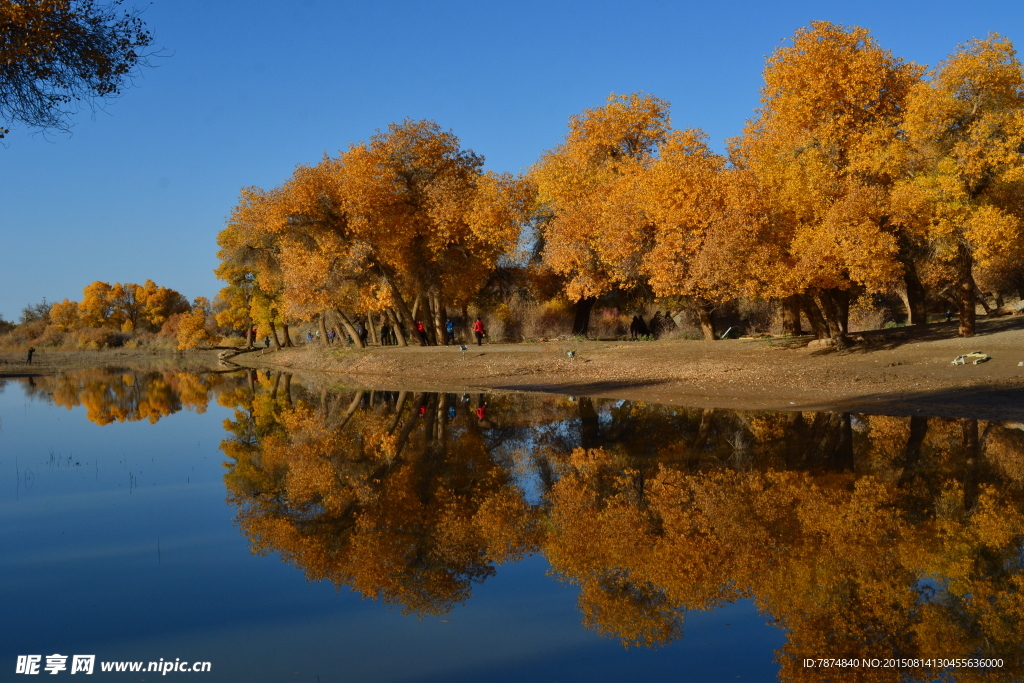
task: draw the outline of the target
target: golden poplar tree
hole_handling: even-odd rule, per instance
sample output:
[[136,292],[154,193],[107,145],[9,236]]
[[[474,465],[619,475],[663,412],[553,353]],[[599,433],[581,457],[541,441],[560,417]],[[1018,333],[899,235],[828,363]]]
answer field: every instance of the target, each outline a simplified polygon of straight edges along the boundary
[[969,336],[975,333],[976,284],[974,278],[975,267],[997,267],[1007,259],[1019,262],[1024,252],[1021,229],[1024,189],[1024,160],[1020,151],[1024,146],[1024,72],[1011,41],[998,35],[967,42],[910,92],[904,126],[908,142],[900,148],[907,156],[908,175],[894,194],[904,221],[920,229],[939,261],[949,266],[952,294],[960,312],[959,336]]
[[[754,172],[767,193],[766,211],[772,228],[767,238],[783,249],[781,264],[764,273],[765,293],[779,297],[802,296],[802,303],[818,335],[846,333],[850,292],[860,287],[886,291],[903,273],[897,227],[889,216],[888,191],[894,179],[885,154],[898,132],[907,94],[920,78],[921,68],[898,59],[877,44],[866,29],[816,22],[795,32],[791,43],[776,50],[766,63],[760,110],[734,146],[735,163]],[[814,323],[823,317],[828,329]]]
[[639,201],[638,186],[645,170],[654,160],[657,148],[667,137],[670,125],[668,103],[648,94],[610,95],[606,105],[588,110],[569,119],[569,130],[562,144],[543,155],[530,171],[530,179],[536,188],[541,220],[538,238],[543,244],[543,263],[565,279],[565,294],[578,304],[574,333],[586,333],[591,310],[597,298],[617,289],[630,289],[644,284],[643,258],[651,243],[652,226]]

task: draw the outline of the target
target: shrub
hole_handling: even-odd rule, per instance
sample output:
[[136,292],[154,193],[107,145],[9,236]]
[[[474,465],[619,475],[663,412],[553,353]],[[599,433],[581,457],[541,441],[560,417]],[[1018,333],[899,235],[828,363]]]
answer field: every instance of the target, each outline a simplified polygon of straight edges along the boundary
[[80,349],[89,350],[97,350],[122,346],[125,340],[126,335],[114,330],[107,328],[84,328],[74,333],[75,346]]
[[66,334],[59,326],[51,324],[45,328],[43,333],[35,342],[36,345],[52,347],[62,347],[67,343]]

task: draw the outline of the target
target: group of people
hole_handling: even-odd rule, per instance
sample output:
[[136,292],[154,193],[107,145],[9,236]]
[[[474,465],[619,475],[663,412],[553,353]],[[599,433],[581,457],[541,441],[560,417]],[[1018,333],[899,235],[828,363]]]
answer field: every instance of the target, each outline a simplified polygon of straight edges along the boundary
[[677,328],[677,326],[667,310],[664,315],[658,310],[655,314],[651,319],[649,324],[645,322],[641,315],[635,315],[632,320],[630,327],[630,333],[631,339],[635,340],[639,337],[651,337],[658,338],[665,333]]
[[[385,321],[380,328],[380,342],[382,346],[398,345],[397,335],[394,327]],[[456,343],[456,326],[454,321],[448,317],[443,326],[443,344],[448,345]],[[415,320],[415,331],[418,338],[423,345],[430,345],[430,340],[427,325],[423,321]],[[483,323],[478,316],[473,325],[473,331],[478,345],[482,345],[482,340],[487,334]],[[366,342],[366,330],[361,321],[357,327],[357,331],[365,346]],[[400,330],[403,335],[405,335],[404,325]]]

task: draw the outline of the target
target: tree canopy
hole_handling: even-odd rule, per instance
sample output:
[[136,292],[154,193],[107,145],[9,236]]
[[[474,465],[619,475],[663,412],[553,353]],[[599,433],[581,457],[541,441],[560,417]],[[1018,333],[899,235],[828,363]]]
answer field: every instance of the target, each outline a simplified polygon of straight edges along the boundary
[[[86,101],[90,103],[117,96],[130,84],[130,80],[146,62],[146,49],[154,40],[141,18],[139,9],[121,10],[122,0],[99,2],[92,0],[0,0],[0,122],[17,122],[46,131],[64,131],[70,126],[68,118],[76,103]],[[0,127],[0,137],[7,131]]]

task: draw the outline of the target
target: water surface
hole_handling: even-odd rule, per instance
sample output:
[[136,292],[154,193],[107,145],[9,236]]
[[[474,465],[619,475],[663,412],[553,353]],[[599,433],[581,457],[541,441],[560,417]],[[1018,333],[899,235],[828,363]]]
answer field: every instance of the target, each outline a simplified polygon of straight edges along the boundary
[[[821,413],[732,412],[555,396],[329,390],[307,386],[285,374],[92,371],[6,381],[0,394],[0,599],[5,608],[0,669],[12,674],[18,654],[95,654],[98,660],[210,660],[211,673],[167,675],[211,681],[636,681],[1019,680],[1024,608],[1024,425],[991,421]],[[1001,657],[999,670],[905,667],[808,669],[806,658]],[[154,680],[154,674],[97,673],[95,680]]]

